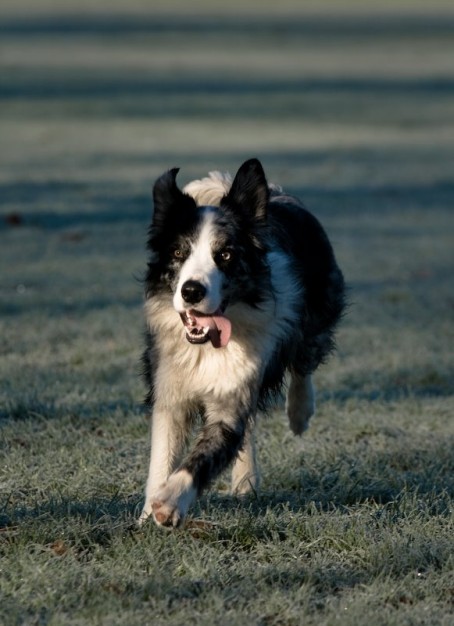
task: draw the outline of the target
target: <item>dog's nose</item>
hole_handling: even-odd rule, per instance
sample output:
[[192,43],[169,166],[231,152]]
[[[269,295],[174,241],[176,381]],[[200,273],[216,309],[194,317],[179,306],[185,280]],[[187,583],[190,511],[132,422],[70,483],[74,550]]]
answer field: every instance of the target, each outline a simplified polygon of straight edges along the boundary
[[206,288],[200,282],[193,280],[188,280],[181,286],[181,294],[184,301],[191,304],[197,304],[205,297],[206,293]]

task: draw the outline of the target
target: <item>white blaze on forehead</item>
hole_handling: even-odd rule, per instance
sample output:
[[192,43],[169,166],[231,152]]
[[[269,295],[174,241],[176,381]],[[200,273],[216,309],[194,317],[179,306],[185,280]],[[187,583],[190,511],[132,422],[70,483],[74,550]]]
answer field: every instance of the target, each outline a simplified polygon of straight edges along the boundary
[[[173,300],[174,307],[179,313],[187,309],[194,308],[201,312],[209,314],[214,312],[220,307],[222,299],[221,293],[222,281],[222,273],[217,266],[213,258],[213,247],[216,233],[214,223],[216,214],[216,210],[210,206],[204,210],[198,235],[191,247],[190,254],[182,266],[178,283]],[[193,280],[201,283],[207,290],[206,295],[202,301],[194,305],[189,304],[184,301],[181,294],[181,289],[184,283],[189,280]]]
[[198,280],[202,282],[211,268],[216,267],[212,255],[212,248],[214,236],[214,229],[213,225],[214,217],[214,212],[208,208],[203,215],[199,232],[197,238],[191,247],[191,251],[190,255],[182,267],[181,275],[186,279]]

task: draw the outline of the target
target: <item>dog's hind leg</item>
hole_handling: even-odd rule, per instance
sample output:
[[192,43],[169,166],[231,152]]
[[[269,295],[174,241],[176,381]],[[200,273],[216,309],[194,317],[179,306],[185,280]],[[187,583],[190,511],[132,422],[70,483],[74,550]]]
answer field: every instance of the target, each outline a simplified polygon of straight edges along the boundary
[[286,410],[289,420],[290,428],[295,435],[301,435],[307,429],[310,417],[315,413],[315,393],[310,374],[302,376],[292,371],[291,379],[288,391],[286,403]]
[[251,420],[246,432],[242,448],[238,454],[233,466],[232,470],[231,493],[237,495],[244,495],[252,491],[256,491],[259,487],[260,478],[258,473],[256,461],[254,428]]

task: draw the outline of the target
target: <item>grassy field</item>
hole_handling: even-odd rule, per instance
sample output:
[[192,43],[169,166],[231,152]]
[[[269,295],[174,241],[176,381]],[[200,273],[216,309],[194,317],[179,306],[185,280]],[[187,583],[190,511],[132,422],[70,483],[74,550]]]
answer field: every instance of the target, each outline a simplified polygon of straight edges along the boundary
[[[246,625],[250,626],[447,625],[454,624],[454,291],[454,10],[448,3],[392,2],[307,3],[294,1],[221,3],[195,2],[9,2],[0,6],[0,623],[6,625]],[[139,531],[133,526],[141,506],[148,461],[148,419],[141,405],[144,389],[139,375],[143,325],[141,277],[146,264],[145,245],[152,182],[165,168],[181,166],[181,184],[214,168],[234,171],[245,158],[259,156],[270,178],[302,197],[328,230],[349,285],[350,309],[339,331],[337,354],[317,373],[318,413],[304,439],[291,437],[281,407],[259,423],[259,452],[263,488],[256,496],[241,500],[226,495],[227,475],[199,501],[186,529],[168,533],[149,525]]]

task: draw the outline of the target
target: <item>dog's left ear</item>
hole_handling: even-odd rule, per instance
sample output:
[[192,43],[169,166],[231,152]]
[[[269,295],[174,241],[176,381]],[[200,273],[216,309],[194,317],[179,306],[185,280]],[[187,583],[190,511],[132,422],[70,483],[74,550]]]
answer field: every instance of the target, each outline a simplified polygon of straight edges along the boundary
[[196,211],[196,205],[194,199],[183,193],[176,184],[176,177],[180,168],[173,168],[165,173],[157,179],[153,188],[153,208],[152,225],[156,228],[162,228],[165,224],[170,223],[179,224],[181,228],[190,220]]
[[262,165],[258,159],[254,158],[245,162],[239,169],[234,179],[230,190],[222,201],[234,210],[240,208],[243,212],[256,219],[263,220],[266,218],[268,199],[269,201],[269,190],[268,185]]

